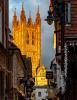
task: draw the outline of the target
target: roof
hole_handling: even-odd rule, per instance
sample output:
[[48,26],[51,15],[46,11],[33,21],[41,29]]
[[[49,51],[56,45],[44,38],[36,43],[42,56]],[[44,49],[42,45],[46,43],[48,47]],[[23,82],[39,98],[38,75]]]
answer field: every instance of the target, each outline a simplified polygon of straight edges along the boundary
[[13,52],[17,51],[18,54],[19,52],[19,55],[22,61],[24,66],[25,66],[25,70],[26,68],[26,66],[22,55],[20,50],[14,43],[10,42],[9,41],[9,46],[8,51],[14,51],[11,53],[13,54]]

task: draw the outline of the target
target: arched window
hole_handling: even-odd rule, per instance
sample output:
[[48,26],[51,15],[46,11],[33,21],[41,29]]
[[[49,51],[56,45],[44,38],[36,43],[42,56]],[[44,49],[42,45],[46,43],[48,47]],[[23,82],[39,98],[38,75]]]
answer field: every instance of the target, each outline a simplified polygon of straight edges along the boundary
[[34,33],[32,33],[32,45],[34,45]]
[[29,34],[27,32],[26,37],[26,43],[29,44]]

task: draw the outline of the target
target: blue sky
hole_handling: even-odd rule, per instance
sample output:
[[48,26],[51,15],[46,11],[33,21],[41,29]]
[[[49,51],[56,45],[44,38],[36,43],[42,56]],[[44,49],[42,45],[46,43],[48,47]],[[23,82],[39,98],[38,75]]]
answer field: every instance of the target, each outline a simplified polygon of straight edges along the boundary
[[24,1],[24,6],[26,18],[28,19],[29,13],[30,10],[31,12],[31,13],[33,21],[34,22],[35,17],[38,6],[39,5],[40,12],[41,18],[41,25],[42,23],[41,28],[41,56],[42,54],[41,58],[42,62],[46,67],[47,68],[49,68],[51,60],[52,60],[54,56],[53,41],[53,36],[54,26],[52,25],[49,26],[44,20],[47,16],[48,15],[47,12],[49,8],[49,0],[14,0],[9,0],[9,21],[10,29],[12,29],[12,20],[14,12],[15,7],[16,9],[18,18],[19,18],[22,5],[22,2]]

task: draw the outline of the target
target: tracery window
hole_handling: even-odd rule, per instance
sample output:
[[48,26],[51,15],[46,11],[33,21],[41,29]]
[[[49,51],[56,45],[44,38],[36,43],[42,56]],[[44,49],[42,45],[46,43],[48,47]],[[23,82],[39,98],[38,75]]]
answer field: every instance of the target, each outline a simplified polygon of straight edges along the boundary
[[32,33],[32,45],[34,45],[34,33]]
[[26,37],[26,43],[29,44],[29,34],[27,32]]

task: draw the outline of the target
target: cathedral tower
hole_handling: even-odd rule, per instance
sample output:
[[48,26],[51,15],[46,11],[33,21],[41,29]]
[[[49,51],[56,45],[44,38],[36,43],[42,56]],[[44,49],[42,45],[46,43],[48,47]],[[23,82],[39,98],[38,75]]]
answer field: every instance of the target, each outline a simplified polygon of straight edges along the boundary
[[13,37],[13,42],[18,46],[21,51],[22,55],[26,55],[27,57],[31,57],[32,65],[32,76],[35,77],[36,75],[36,69],[40,63],[41,53],[41,20],[39,11],[39,7],[36,14],[36,18],[34,24],[32,21],[31,13],[29,13],[28,23],[26,20],[25,11],[23,5],[22,6],[20,17],[20,18],[19,22],[16,15],[16,9],[14,12],[12,27]]

